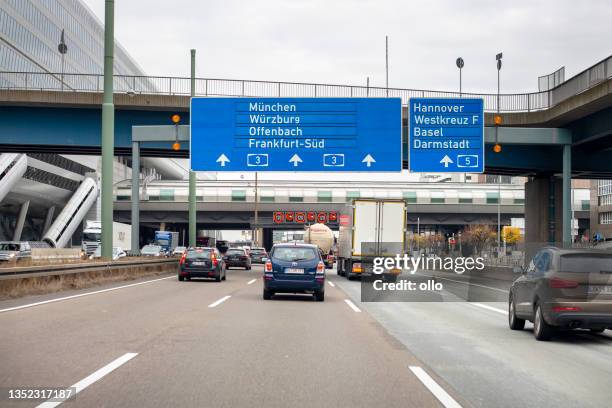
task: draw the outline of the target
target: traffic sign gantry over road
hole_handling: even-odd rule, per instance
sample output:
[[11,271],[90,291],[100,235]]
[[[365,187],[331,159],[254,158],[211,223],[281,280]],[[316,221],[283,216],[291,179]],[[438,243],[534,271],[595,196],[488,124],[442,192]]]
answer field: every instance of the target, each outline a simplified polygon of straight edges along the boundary
[[191,132],[190,143],[191,169],[197,171],[362,171],[368,172],[402,171],[401,118],[401,98],[191,98]]
[[484,122],[483,99],[471,99],[411,98],[409,104],[409,169],[414,172],[461,172],[480,173],[484,171]]

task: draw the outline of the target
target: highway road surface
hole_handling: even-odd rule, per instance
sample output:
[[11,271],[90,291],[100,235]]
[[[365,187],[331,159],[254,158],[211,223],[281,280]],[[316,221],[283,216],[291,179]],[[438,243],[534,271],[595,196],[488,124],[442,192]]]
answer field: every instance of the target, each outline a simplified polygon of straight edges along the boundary
[[[564,334],[552,342],[535,342],[529,327],[523,332],[511,332],[507,327],[504,302],[400,303],[360,303],[360,282],[348,281],[329,271],[325,302],[314,302],[310,296],[277,296],[271,301],[262,301],[262,269],[259,265],[251,271],[229,270],[227,281],[219,283],[206,281],[178,282],[175,275],[152,278],[81,290],[0,302],[0,387],[3,393],[0,406],[37,406],[45,400],[23,402],[6,400],[7,390],[74,386],[78,392],[75,398],[59,405],[69,407],[307,407],[608,407],[612,398],[612,336],[609,330],[603,334],[578,333]],[[502,297],[507,283],[481,281],[479,290],[495,292]],[[447,281],[450,290],[465,283]],[[58,402],[47,402],[42,407],[58,406]]]

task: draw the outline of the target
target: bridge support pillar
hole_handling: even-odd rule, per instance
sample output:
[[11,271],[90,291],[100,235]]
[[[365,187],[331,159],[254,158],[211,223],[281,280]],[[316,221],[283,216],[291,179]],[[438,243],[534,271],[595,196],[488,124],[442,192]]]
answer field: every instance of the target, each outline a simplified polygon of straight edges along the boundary
[[42,231],[42,236],[44,236],[47,232],[52,223],[55,209],[55,206],[52,206],[48,208],[46,215],[45,220]]
[[30,201],[25,201],[21,206],[19,214],[17,219],[13,236],[13,241],[20,241],[27,214],[29,207]]
[[569,175],[567,179],[555,177],[537,177],[532,179],[525,184],[525,229],[526,259],[530,259],[540,247],[547,245],[556,245],[571,244],[571,210],[570,189],[565,187],[572,184]]
[[567,144],[563,146],[563,160],[562,165],[563,169],[562,176],[562,219],[563,223],[562,230],[562,239],[564,246],[570,246],[572,243],[572,224],[571,226],[572,219],[571,212],[572,214],[571,191],[571,144]]

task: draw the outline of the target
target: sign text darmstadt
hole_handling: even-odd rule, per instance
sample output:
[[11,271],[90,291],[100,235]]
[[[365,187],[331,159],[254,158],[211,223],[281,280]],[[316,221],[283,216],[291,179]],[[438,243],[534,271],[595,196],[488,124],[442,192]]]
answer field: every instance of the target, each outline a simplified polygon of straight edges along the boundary
[[461,172],[480,173],[484,172],[484,124],[483,99],[477,99],[411,98],[409,104],[409,169],[414,172]]
[[192,98],[190,124],[191,134],[190,141],[191,169],[197,171],[360,171],[366,172],[402,171],[401,122],[401,100],[397,98]]

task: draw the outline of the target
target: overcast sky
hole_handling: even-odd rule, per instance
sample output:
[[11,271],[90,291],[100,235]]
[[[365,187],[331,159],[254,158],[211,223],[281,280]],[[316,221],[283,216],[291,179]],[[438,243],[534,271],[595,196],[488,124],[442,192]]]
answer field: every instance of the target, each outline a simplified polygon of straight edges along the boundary
[[[495,1],[491,0],[396,0],[226,0],[222,1],[200,0],[121,0],[115,2],[115,36],[149,75],[189,76],[189,48],[197,49],[197,76],[207,77],[351,84],[364,84],[368,75],[373,86],[385,86],[385,35],[389,35],[389,87],[452,90],[458,89],[458,72],[454,61],[461,55],[465,61],[463,76],[464,91],[492,92],[496,90],[495,54],[503,50],[502,92],[537,91],[537,77],[565,65],[567,78],[611,54],[612,22],[612,0]],[[103,20],[104,0],[85,0],[86,4]]]

